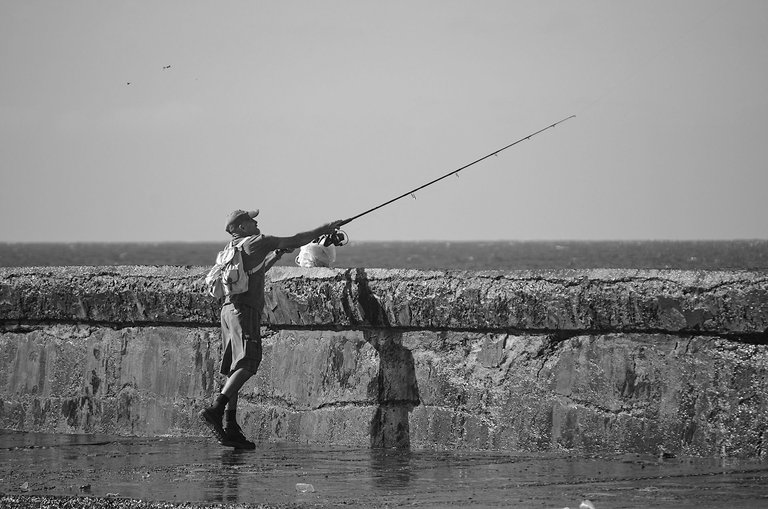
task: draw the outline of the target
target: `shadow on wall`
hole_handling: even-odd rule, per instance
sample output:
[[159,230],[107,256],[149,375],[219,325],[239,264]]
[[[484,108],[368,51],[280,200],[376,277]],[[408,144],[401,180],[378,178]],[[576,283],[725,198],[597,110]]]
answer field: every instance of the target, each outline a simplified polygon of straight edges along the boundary
[[412,352],[402,346],[402,333],[392,329],[384,308],[374,293],[370,289],[364,269],[357,269],[355,281],[357,282],[357,302],[360,304],[363,316],[363,325],[374,326],[376,329],[364,329],[365,340],[374,347],[379,356],[379,372],[368,388],[368,398],[376,403],[377,407],[370,424],[370,448],[391,448],[406,449],[410,448],[409,414],[420,404],[420,400]]
[[371,400],[376,402],[377,407],[370,424],[370,443],[372,448],[390,448],[409,449],[410,445],[409,415],[420,402],[412,352],[401,346],[402,334],[384,331],[374,331],[365,333],[366,340],[379,352],[379,370],[377,376],[369,386],[368,395]]

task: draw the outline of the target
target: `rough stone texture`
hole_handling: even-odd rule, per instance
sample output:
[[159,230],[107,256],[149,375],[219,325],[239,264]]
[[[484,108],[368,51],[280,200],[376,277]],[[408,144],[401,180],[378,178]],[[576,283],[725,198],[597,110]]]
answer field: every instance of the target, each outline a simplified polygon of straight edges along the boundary
[[0,335],[0,384],[3,400],[0,410],[0,426],[6,428],[69,433],[76,432],[100,432],[120,434],[184,434],[197,427],[196,417],[192,411],[202,398],[209,397],[214,386],[214,363],[218,358],[218,330],[160,327],[127,328],[116,330],[111,328],[73,325],[51,325],[22,329]]
[[[764,457],[768,452],[768,274],[756,272],[686,272],[676,271],[428,272],[387,270],[274,268],[267,284],[263,365],[241,396],[239,416],[246,433],[259,439],[377,447],[427,447],[534,451],[629,452]],[[161,267],[0,268],[0,427],[24,430],[159,435],[203,434],[195,411],[220,388],[218,304],[202,293],[203,268]]]
[[[768,273],[738,272],[631,270],[476,272],[363,269],[306,269],[287,267],[274,267],[268,284],[266,321],[276,326],[304,326],[412,328],[479,330],[599,331],[654,331],[768,335]],[[152,323],[218,324],[218,305],[203,294],[204,267],[34,267],[30,268],[0,268],[0,321],[69,321],[91,323],[139,324]]]

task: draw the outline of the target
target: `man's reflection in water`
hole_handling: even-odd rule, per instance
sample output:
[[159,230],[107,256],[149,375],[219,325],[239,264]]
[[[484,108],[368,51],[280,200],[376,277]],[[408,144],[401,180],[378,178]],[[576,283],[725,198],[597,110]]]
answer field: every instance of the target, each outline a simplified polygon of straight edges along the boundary
[[211,485],[212,489],[207,498],[212,502],[234,503],[238,503],[241,495],[240,490],[241,472],[239,467],[249,464],[253,459],[253,452],[249,451],[234,449],[226,449],[221,451],[221,466],[219,472],[212,471],[212,476]]
[[371,475],[374,486],[381,488],[393,489],[406,487],[417,477],[411,466],[412,455],[411,451],[407,449],[370,449],[371,467]]

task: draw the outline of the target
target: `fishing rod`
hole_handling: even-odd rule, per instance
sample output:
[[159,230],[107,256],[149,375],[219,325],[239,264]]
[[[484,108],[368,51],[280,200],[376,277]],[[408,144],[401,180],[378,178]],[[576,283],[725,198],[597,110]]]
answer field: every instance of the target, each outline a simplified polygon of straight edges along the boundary
[[570,116],[541,129],[522,138],[506,146],[488,154],[474,161],[433,180],[414,189],[406,192],[399,196],[343,221],[340,226],[347,224],[354,220],[377,210],[407,196],[412,195],[416,192],[452,175],[457,174],[461,171],[503,151],[542,132],[552,128],[565,121],[575,117],[575,115]]

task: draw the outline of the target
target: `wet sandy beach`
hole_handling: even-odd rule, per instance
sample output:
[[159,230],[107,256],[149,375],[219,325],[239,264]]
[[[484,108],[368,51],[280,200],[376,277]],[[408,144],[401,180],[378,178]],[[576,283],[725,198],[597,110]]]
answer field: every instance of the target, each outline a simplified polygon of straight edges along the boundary
[[153,438],[19,433],[8,431],[0,432],[0,507],[196,507],[217,506],[320,507],[345,505],[359,507],[409,506],[424,507],[527,507],[578,508],[586,499],[596,508],[760,507],[768,505],[768,466],[767,462],[630,455],[589,457],[549,454],[520,454],[419,450],[406,451],[330,448],[274,443],[260,444],[256,451],[239,451],[223,448],[208,438]]

